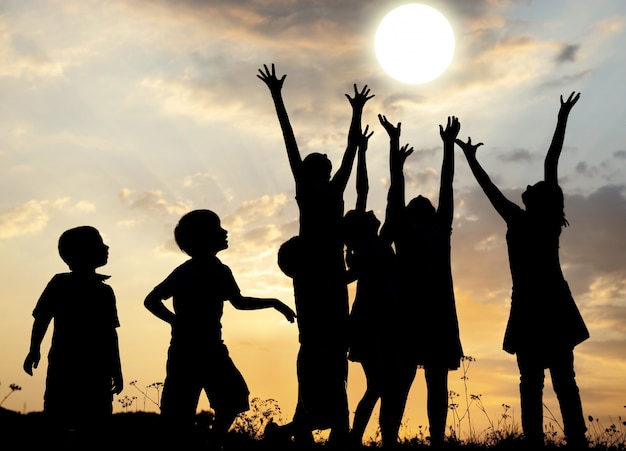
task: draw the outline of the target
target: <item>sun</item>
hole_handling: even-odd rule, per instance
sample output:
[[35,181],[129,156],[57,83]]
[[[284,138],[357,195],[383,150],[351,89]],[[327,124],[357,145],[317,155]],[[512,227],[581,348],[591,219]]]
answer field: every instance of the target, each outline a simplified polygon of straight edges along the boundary
[[387,14],[380,23],[377,29],[375,37],[375,52],[378,60],[383,69],[392,77],[401,82],[409,84],[419,84],[428,82],[436,78],[444,72],[452,61],[455,49],[455,41],[453,29],[447,19],[437,10],[427,5],[412,3],[398,7]]

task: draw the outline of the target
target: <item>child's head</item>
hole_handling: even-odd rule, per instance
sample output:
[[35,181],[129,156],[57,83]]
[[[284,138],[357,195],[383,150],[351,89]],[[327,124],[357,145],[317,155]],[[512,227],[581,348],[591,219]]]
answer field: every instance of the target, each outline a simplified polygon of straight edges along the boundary
[[184,215],[179,221],[174,231],[175,240],[182,251],[192,257],[206,256],[215,255],[218,251],[228,248],[227,235],[227,231],[221,227],[220,219],[218,215],[211,210],[194,210]]
[[412,223],[421,224],[429,224],[435,219],[436,211],[430,200],[422,195],[419,195],[411,200],[406,207],[406,211],[409,219]]
[[526,190],[522,194],[522,200],[528,213],[532,216],[553,225],[563,226],[567,226],[569,222],[565,219],[564,204],[564,197],[562,189],[558,185],[546,183],[545,181],[540,181],[533,185],[528,185]]
[[303,248],[302,239],[298,236],[294,236],[281,245],[278,252],[278,264],[283,273],[289,277],[294,278],[299,273],[303,266],[303,262],[306,257],[303,252]]
[[316,182],[328,182],[330,179],[332,165],[326,154],[314,152],[306,156],[303,161],[303,169],[304,175],[308,180]]
[[106,264],[108,260],[108,251],[109,247],[105,244],[99,232],[96,228],[89,226],[79,226],[66,231],[59,237],[58,247],[59,253],[64,262],[68,265],[71,270],[93,270]]
[[380,225],[380,221],[376,217],[373,211],[363,211],[351,210],[347,212],[342,220],[342,228],[344,240],[347,247],[353,249],[358,247],[362,244],[369,238],[377,236]]

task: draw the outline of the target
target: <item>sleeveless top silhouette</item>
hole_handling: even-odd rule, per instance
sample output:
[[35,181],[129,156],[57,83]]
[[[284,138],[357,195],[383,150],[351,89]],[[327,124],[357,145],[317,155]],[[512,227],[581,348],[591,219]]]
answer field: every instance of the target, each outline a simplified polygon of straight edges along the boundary
[[463,355],[459,332],[452,278],[450,256],[451,228],[447,221],[441,221],[438,216],[431,226],[417,227],[404,221],[395,240],[398,259],[402,274],[401,278],[405,315],[402,320],[406,324],[401,328],[406,330],[405,337],[410,352],[418,365],[439,364],[445,365],[450,369],[457,369],[460,365],[460,360]]

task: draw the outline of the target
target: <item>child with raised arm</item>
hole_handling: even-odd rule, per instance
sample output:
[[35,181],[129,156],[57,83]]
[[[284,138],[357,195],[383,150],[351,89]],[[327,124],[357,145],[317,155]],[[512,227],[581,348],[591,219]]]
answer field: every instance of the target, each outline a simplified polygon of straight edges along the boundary
[[[213,430],[215,445],[220,446],[236,415],[249,409],[248,388],[244,379],[230,357],[221,335],[221,320],[224,302],[228,300],[236,309],[247,310],[273,308],[283,314],[288,321],[293,322],[296,315],[289,307],[277,299],[248,297],[242,295],[230,269],[219,260],[216,253],[228,248],[227,231],[221,227],[219,216],[210,210],[195,210],[183,215],[173,232],[179,248],[190,257],[149,293],[144,302],[146,308],[156,316],[171,325],[171,340],[168,353],[167,370],[161,402],[161,415],[166,420],[168,438],[173,446],[187,444],[191,437],[197,405],[201,391],[205,391],[215,415]],[[166,307],[163,301],[173,297],[173,311]]]
[[[68,266],[71,272],[57,274],[52,278],[41,295],[33,312],[34,321],[32,331],[30,349],[23,366],[26,373],[33,376],[33,368],[37,368],[41,357],[40,346],[50,324],[54,319],[53,334],[48,359],[48,366],[44,399],[44,414],[51,433],[50,441],[60,446],[70,440],[89,445],[105,440],[109,433],[107,426],[111,416],[113,395],[121,393],[123,386],[117,331],[119,324],[114,293],[111,287],[103,282],[110,277],[96,273],[96,269],[107,264],[109,247],[105,245],[97,229],[90,226],[81,226],[64,231],[58,242],[59,255]],[[87,397],[89,401],[78,405],[68,400],[73,394]],[[77,437],[67,437],[71,430]]]
[[326,155],[312,152],[302,160],[284,104],[281,91],[286,75],[277,78],[273,64],[271,71],[266,65],[257,75],[267,86],[271,94],[282,131],[289,161],[295,183],[296,199],[299,209],[299,234],[297,240],[298,254],[306,261],[299,265],[304,269],[293,280],[299,331],[300,347],[297,360],[298,402],[293,422],[281,429],[286,434],[310,443],[312,429],[331,429],[330,441],[337,443],[346,439],[349,427],[349,416],[346,391],[347,371],[347,337],[348,299],[341,226],[344,209],[343,195],[351,172],[361,133],[361,118],[364,105],[371,97],[366,85],[360,93],[354,85],[354,98],[346,94],[353,110],[347,146],[340,167],[331,178],[332,165]]
[[[366,210],[369,187],[366,162],[366,153],[370,136],[366,127],[359,146],[357,157],[357,172],[356,176],[357,196],[355,209],[347,212],[343,220],[344,236],[349,280],[357,280],[356,293],[349,319],[349,360],[360,363],[366,379],[366,389],[356,408],[350,436],[350,444],[357,447],[362,445],[363,434],[376,404],[380,398],[380,419],[385,418],[386,399],[383,395],[393,370],[397,365],[392,359],[395,353],[391,347],[393,334],[392,329],[396,327],[394,316],[398,315],[397,294],[397,273],[396,260],[391,241],[384,235],[379,235],[380,222],[373,211]],[[381,425],[382,443],[384,447],[395,443],[396,438],[391,436],[391,444],[383,421]]]
[[398,316],[398,347],[405,350],[404,362],[395,373],[397,380],[393,392],[388,396],[389,414],[385,422],[390,433],[398,431],[407,396],[418,367],[423,367],[427,389],[427,410],[431,446],[443,445],[448,407],[448,372],[459,368],[463,354],[459,333],[451,268],[451,242],[453,211],[454,144],[460,128],[459,122],[455,116],[448,117],[446,128],[439,126],[443,147],[443,153],[438,204],[436,210],[430,200],[420,195],[414,198],[406,206],[403,169],[404,163],[410,152],[399,148],[400,124],[393,126],[385,116],[379,115],[379,120],[390,136],[390,162],[391,180],[388,199],[385,233],[389,234],[395,245],[400,277],[401,312]]
[[575,346],[588,338],[589,333],[576,305],[561,269],[559,257],[559,238],[563,227],[568,225],[564,212],[564,197],[558,182],[557,167],[564,140],[567,119],[580,94],[572,93],[565,102],[562,97],[555,132],[544,162],[544,180],[528,187],[522,195],[525,210],[506,198],[491,180],[476,158],[476,149],[483,144],[472,144],[470,137],[467,142],[455,140],[463,150],[473,174],[495,209],[507,224],[506,236],[511,275],[513,284],[510,313],[502,346],[507,353],[516,354],[520,375],[520,390],[523,433],[530,446],[539,447],[544,446],[542,394],[545,368],[550,369],[553,387],[559,401],[567,444],[577,449],[588,446],[585,436],[586,430],[579,391],[575,380],[573,350]]

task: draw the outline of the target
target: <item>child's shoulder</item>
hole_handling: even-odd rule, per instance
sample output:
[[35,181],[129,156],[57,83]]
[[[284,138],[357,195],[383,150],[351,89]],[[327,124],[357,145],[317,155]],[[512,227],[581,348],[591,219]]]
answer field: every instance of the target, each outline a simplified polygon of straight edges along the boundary
[[72,273],[70,272],[64,272],[62,273],[58,273],[53,275],[49,283],[52,284],[56,284],[67,283],[71,281],[72,279]]

